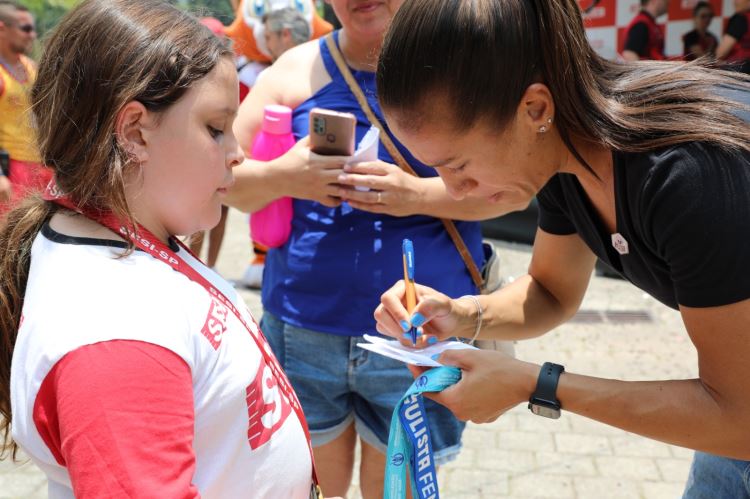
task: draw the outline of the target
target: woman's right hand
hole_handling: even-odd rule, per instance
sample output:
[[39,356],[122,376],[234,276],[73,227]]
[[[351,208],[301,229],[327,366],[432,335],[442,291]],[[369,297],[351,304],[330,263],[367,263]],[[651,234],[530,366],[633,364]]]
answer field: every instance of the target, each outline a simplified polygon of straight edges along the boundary
[[339,175],[343,173],[343,167],[348,158],[344,156],[327,156],[316,154],[310,150],[309,136],[301,139],[286,153],[275,161],[281,175],[281,180],[284,184],[284,189],[290,197],[313,200],[330,207],[335,207],[341,204],[341,199],[337,196],[340,186],[336,183]]
[[405,282],[401,279],[381,296],[381,304],[375,309],[374,316],[377,322],[376,329],[382,334],[396,338],[403,344],[412,347],[411,340],[403,335],[413,326],[421,329],[423,333],[418,340],[418,345],[426,345],[433,336],[438,340],[444,340],[453,337],[462,337],[471,338],[474,331],[476,319],[476,308],[472,299],[453,299],[429,287],[415,284],[417,304],[412,314],[408,313],[405,304]]

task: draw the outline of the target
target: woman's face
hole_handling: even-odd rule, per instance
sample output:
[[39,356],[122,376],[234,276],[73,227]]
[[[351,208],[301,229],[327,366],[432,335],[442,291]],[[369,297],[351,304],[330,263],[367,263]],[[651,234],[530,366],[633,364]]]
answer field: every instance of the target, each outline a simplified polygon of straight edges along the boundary
[[404,0],[325,0],[331,4],[341,24],[350,36],[368,38],[382,36],[387,29],[395,13]]
[[442,119],[428,119],[417,129],[400,128],[397,119],[388,119],[391,130],[415,157],[427,165],[435,168],[445,185],[450,196],[458,200],[468,197],[480,198],[491,204],[502,204],[510,211],[524,210],[536,194],[558,170],[562,160],[559,137],[551,126],[546,133],[540,133],[537,126],[529,126],[528,119],[518,115],[501,131],[483,122],[462,133],[457,133]]
[[706,7],[698,10],[694,18],[695,26],[697,30],[703,31],[707,30],[710,23],[713,17],[713,12],[710,7]]

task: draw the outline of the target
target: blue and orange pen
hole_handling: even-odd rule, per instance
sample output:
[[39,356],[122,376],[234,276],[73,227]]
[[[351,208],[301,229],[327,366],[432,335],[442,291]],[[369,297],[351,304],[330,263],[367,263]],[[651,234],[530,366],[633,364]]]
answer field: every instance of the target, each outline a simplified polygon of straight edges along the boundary
[[[406,307],[410,317],[416,305],[416,294],[414,277],[415,271],[414,250],[412,241],[408,239],[403,239],[402,246],[406,302]],[[409,331],[413,347],[417,345],[417,328],[412,326]]]

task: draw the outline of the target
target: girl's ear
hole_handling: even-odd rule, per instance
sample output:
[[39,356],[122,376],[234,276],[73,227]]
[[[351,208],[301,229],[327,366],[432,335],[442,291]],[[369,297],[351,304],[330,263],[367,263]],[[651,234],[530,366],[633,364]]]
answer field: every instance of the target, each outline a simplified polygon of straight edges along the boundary
[[152,120],[151,113],[147,110],[143,104],[137,101],[131,101],[124,106],[118,113],[115,126],[115,132],[118,143],[131,157],[141,164],[145,163],[148,159],[147,143],[145,139],[145,130]]

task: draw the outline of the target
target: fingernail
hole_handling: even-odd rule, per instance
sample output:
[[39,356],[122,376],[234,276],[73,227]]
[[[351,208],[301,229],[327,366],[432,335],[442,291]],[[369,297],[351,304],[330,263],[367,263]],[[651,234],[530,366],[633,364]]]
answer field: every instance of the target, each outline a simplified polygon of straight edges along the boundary
[[405,320],[401,320],[400,323],[401,327],[404,332],[408,332],[410,328],[410,324]]
[[419,327],[423,325],[424,324],[426,319],[425,318],[421,313],[415,313],[411,318],[411,325],[415,327]]
[[411,338],[411,333],[409,332],[405,332],[404,334],[403,332],[403,337],[409,339]]
[[417,333],[417,337],[419,337],[423,335],[423,329],[421,328],[417,328],[416,335]]
[[429,345],[430,344],[434,344],[437,343],[438,339],[436,338],[438,337],[433,336],[429,337],[427,341]]
[[441,354],[436,354],[431,356],[431,359],[437,361],[440,357]]

